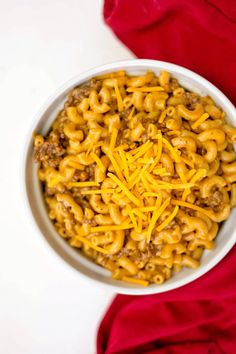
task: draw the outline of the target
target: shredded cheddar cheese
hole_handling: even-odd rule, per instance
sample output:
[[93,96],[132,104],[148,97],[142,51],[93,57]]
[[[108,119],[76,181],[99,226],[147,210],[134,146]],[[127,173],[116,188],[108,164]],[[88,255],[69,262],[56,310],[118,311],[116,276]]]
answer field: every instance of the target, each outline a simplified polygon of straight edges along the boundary
[[114,87],[117,100],[118,110],[120,113],[123,109],[123,103],[122,99],[118,85],[118,83],[117,79],[114,79]]
[[179,171],[178,174],[182,183],[184,184],[188,183],[187,182],[186,178],[183,172],[181,171]]
[[159,197],[159,193],[151,192],[144,192],[143,195],[145,197]]
[[136,231],[138,227],[137,222],[132,210],[131,209],[129,205],[127,205],[127,211],[132,223],[133,223],[133,225],[135,229]]
[[135,107],[133,106],[129,115],[128,116],[128,120],[130,120],[132,118],[135,111]]
[[69,166],[82,171],[82,169],[83,171],[85,167],[79,163],[74,161],[69,161],[68,163],[68,167]]
[[142,175],[141,176],[141,181],[142,181],[145,188],[147,192],[148,192],[152,191],[151,186],[150,187],[149,183],[146,178]]
[[96,163],[99,168],[100,168],[102,172],[105,172],[106,169],[100,158],[93,152],[91,152],[90,155]]
[[171,155],[174,161],[178,163],[179,162],[181,161],[180,155],[177,152],[174,147],[170,144],[168,140],[164,138],[162,138],[163,143],[170,152]]
[[129,170],[127,161],[126,156],[123,149],[121,147],[118,151],[120,155],[122,163],[122,168],[127,182],[129,179]]
[[166,172],[166,170],[162,169],[164,170],[160,169],[154,169],[153,172],[154,175],[163,176],[163,177],[165,176],[169,176],[172,174],[170,172]]
[[[144,176],[143,174],[146,169],[147,169],[147,165],[146,165],[141,168],[140,167],[136,169],[132,176],[131,176],[128,184],[128,188],[130,189],[137,185],[140,182],[141,178],[143,182]],[[145,179],[145,184],[146,188],[150,189],[148,182]]]
[[93,144],[93,148],[101,147],[103,144],[102,142],[98,142]]
[[139,206],[140,204],[140,200],[132,194],[122,181],[119,180],[114,174],[110,173],[108,173],[108,177],[110,177],[122,190],[126,195],[135,205]]
[[112,154],[109,150],[109,152],[107,152],[107,156],[108,156],[110,160],[117,175],[120,179],[120,180],[124,181],[124,177],[119,166],[119,165],[116,160],[113,153],[113,156]]
[[170,203],[170,198],[169,198],[164,201],[164,202],[158,209],[157,207],[153,214],[148,228],[146,240],[148,241],[146,242],[150,242],[152,232],[158,219],[164,211],[168,206]]
[[145,170],[144,175],[151,184],[153,189],[183,189],[190,188],[194,186],[194,183],[171,183],[160,180],[155,179],[151,174],[146,171]]
[[110,252],[105,249],[101,247],[94,245],[91,241],[86,238],[79,235],[75,235],[77,236],[75,238],[83,243],[87,245],[91,248],[101,253],[106,254],[110,254],[108,253]]
[[67,184],[68,188],[79,187],[93,187],[101,185],[97,182],[93,181],[87,181],[85,182],[70,182]]
[[182,133],[178,130],[173,130],[171,131],[170,131],[166,133],[168,136],[171,136],[176,135],[178,136]]
[[[187,180],[183,172],[184,171],[178,171],[178,174],[182,183],[186,185],[187,184]],[[189,193],[190,195],[191,190],[190,192],[190,188],[187,188],[184,192],[182,196],[182,198],[184,201],[186,197]]]
[[203,208],[198,206],[184,201],[178,200],[176,200],[172,199],[171,202],[173,205],[177,205],[192,209],[200,212],[204,214],[210,218],[211,218],[212,213],[211,212],[211,211],[203,209]]
[[97,190],[88,190],[79,192],[83,195],[87,195],[100,194],[109,194],[114,193],[114,189],[101,189]]
[[132,212],[137,215],[140,219],[146,221],[147,219],[146,215],[139,209],[132,209]]
[[167,111],[165,110],[163,111],[162,112],[158,121],[159,123],[163,123],[166,117]]
[[141,177],[140,175],[141,169],[142,168],[137,168],[131,175],[129,178],[128,183],[128,188],[131,189],[136,183],[137,185],[137,183]]
[[139,285],[146,287],[149,285],[149,282],[145,280],[134,278],[126,276],[122,277],[122,279],[123,281]]
[[179,184],[174,184],[164,185],[162,184],[158,185],[158,184],[153,187],[154,191],[156,189],[168,189],[172,190],[177,189],[185,189],[193,187],[194,185],[193,183],[189,183],[183,184],[177,183]]
[[142,87],[129,87],[127,88],[127,92],[158,92],[163,91],[165,90],[161,87],[159,86],[154,87],[156,86],[144,86]]
[[92,150],[93,149],[94,143],[93,139],[92,139],[90,144],[89,145],[88,150],[87,148],[86,156],[88,156]]
[[137,162],[141,164],[152,164],[154,161],[154,159],[149,157],[142,157],[144,158],[139,158]]
[[119,151],[121,149],[125,151],[126,150],[130,148],[131,147],[127,144],[120,144],[122,145],[118,145],[115,149],[115,151]]
[[124,230],[132,229],[133,227],[133,225],[129,224],[124,224],[122,225],[109,225],[99,226],[91,227],[91,231],[92,233],[101,232],[111,231]]
[[162,196],[160,193],[157,197],[155,205],[155,206],[158,211],[161,206],[162,204]]
[[111,151],[114,150],[115,146],[118,133],[118,129],[117,128],[113,128],[112,131],[110,142],[110,147]]
[[194,163],[191,161],[181,156],[181,160],[187,165],[188,165],[192,168],[194,168]]
[[207,170],[205,169],[199,169],[193,177],[191,178],[190,183],[194,183],[194,184],[201,178],[206,176],[207,174]]
[[185,201],[187,197],[191,192],[190,189],[186,189],[182,195],[182,200]]
[[138,218],[138,223],[137,232],[141,233],[142,231],[142,223],[143,225],[142,221],[142,217],[140,215]]
[[150,143],[148,144],[144,147],[144,146],[143,144],[142,149],[139,150],[135,155],[130,158],[129,159],[131,163],[135,161],[137,159],[142,156],[150,149],[151,149],[151,148],[153,144],[152,142],[148,142]]
[[154,212],[156,210],[156,206],[151,206],[149,207],[141,207],[139,210],[143,212]]
[[[192,177],[189,182],[193,184],[194,184],[201,178],[206,176],[207,172],[205,169],[199,169]],[[185,190],[182,196],[182,200],[185,201],[187,197],[191,192],[189,189],[187,190]],[[194,169],[193,171],[195,171]]]
[[157,148],[157,153],[155,159],[153,163],[150,167],[148,171],[151,172],[155,167],[160,160],[162,153],[162,139],[159,139],[157,145],[158,145]]
[[58,174],[59,175],[57,175],[51,179],[49,183],[48,182],[49,188],[52,188],[62,181],[63,177],[62,176]]
[[201,117],[192,124],[192,129],[195,129],[200,125],[207,119],[209,118],[209,114],[208,113],[204,113]]
[[170,222],[174,219],[178,212],[179,208],[179,207],[177,204],[174,208],[174,209],[170,215],[155,229],[159,232],[163,229],[170,224]]
[[162,174],[167,172],[166,168],[162,167],[158,168],[157,168],[153,170],[153,173],[159,175],[157,174]]
[[[145,148],[146,150],[147,146],[150,146],[150,141],[147,141],[147,142],[134,149],[132,149],[132,144],[130,148],[133,150],[131,150],[127,153],[127,157],[129,158],[138,153],[138,152],[145,150],[146,152]],[[152,146],[152,143],[151,144]]]
[[125,76],[125,71],[123,70],[118,70],[120,71],[105,74],[97,76],[96,75],[96,79],[101,80],[113,78],[121,77]]
[[194,177],[192,176],[195,175],[196,171],[195,169],[191,169],[187,174],[187,176],[186,177],[188,181],[192,179],[190,178]]

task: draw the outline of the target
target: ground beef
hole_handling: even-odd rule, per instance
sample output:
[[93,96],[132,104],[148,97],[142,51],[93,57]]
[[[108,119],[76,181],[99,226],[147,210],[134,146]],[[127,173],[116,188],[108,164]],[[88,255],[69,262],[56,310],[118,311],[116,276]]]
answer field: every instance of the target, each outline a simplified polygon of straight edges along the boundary
[[89,83],[84,85],[85,86],[77,87],[72,91],[71,96],[71,98],[69,95],[69,100],[70,98],[72,104],[73,100],[74,99],[81,101],[85,98],[88,98],[91,91],[94,90],[98,91],[101,89],[102,85],[100,80],[92,79]]
[[116,255],[117,258],[119,258],[132,255],[138,262],[144,261],[148,261],[151,257],[157,256],[159,252],[159,244],[158,246],[151,243],[147,246],[146,252],[145,250],[144,252],[137,250],[130,250],[126,248],[122,248]]
[[121,112],[120,112],[119,116],[120,115],[121,120],[123,120],[127,121],[127,119],[129,115],[131,112],[132,108],[127,108],[127,109]]
[[89,178],[89,179],[93,180],[94,176],[94,174],[95,164],[91,164],[91,165],[86,166],[84,171],[88,174]]
[[48,197],[55,195],[57,191],[55,188],[49,188],[45,183],[44,188],[45,192],[45,196]]
[[202,156],[204,155],[205,151],[206,150],[202,147],[198,147],[200,148],[197,148],[197,153]]
[[133,251],[134,250],[130,250],[126,248],[122,248],[116,255],[117,258],[120,258],[129,256]]
[[58,129],[51,131],[47,138],[46,139],[43,144],[40,145],[35,147],[34,152],[34,157],[36,162],[41,162],[44,166],[48,166],[56,168],[59,164],[62,159],[68,145],[68,140],[65,136],[63,131],[62,132]]
[[87,172],[83,171],[76,170],[73,177],[72,178],[72,182],[79,181],[83,181],[81,182],[88,180],[89,176]]
[[64,133],[59,135],[61,136],[60,137],[59,142],[60,146],[64,148],[65,149],[68,147],[69,143],[68,139],[66,138],[65,137]]
[[91,89],[93,89],[97,91],[101,91],[100,90],[102,86],[102,82],[99,80],[95,79],[91,79],[90,81],[90,85]]
[[88,224],[92,226],[96,226],[97,224],[97,222],[93,219],[89,220],[91,219],[88,219],[84,218],[83,221],[84,224]]
[[85,85],[86,86],[79,87],[74,89],[72,93],[73,97],[78,100],[81,101],[85,98],[88,98],[91,91],[91,88],[89,86]]
[[65,124],[69,123],[69,119],[68,118],[65,114],[65,112],[64,110],[62,114],[62,112],[58,115],[57,120],[57,129],[50,133],[50,136],[53,132],[55,135],[55,131],[57,135],[57,139],[64,138],[65,138],[64,135],[64,128]]
[[212,207],[213,208],[220,206],[220,203],[221,205],[223,199],[223,195],[221,191],[217,190],[216,191],[207,197],[205,201],[207,204],[208,205]]
[[[112,114],[117,114],[118,107],[117,103],[117,99],[115,98],[111,98],[110,102],[109,103],[110,111],[109,109],[109,114],[114,115]],[[119,113],[119,116],[121,113],[123,112]]]
[[141,140],[143,144],[148,141],[149,138],[147,134],[145,133],[141,136]]
[[157,77],[153,77],[153,79],[146,85],[149,86],[159,86],[159,79]]
[[138,262],[147,261],[151,258],[157,256],[158,256],[159,252],[159,245],[155,245],[151,243],[147,246],[147,247],[146,251],[142,252],[143,251],[138,251],[136,256],[135,254],[135,258]]
[[186,92],[184,95],[184,103],[188,108],[189,109],[194,109],[197,103],[199,103],[200,98],[196,93],[190,92]]
[[34,154],[34,158],[36,162],[42,162],[46,166],[54,167],[54,168],[58,166],[65,152],[64,148],[58,144],[46,141],[45,142],[37,147],[35,147]]
[[78,195],[73,189],[73,191],[72,195],[77,204],[81,206],[84,210],[86,208],[90,208],[90,205],[88,199],[87,201],[87,196],[83,195],[80,194],[80,189],[78,193]]
[[170,89],[173,91],[180,86],[179,85],[179,84],[177,79],[173,78],[170,80]]
[[71,94],[69,94],[65,103],[64,104],[64,108],[66,109],[71,106],[73,105],[74,98],[73,97]]

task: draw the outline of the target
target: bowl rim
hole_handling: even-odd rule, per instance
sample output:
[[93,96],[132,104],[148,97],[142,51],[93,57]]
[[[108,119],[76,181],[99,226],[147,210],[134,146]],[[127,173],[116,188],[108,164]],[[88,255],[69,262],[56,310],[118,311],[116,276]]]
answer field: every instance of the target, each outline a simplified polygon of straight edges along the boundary
[[200,75],[182,66],[163,61],[144,59],[130,59],[117,61],[97,66],[78,74],[74,76],[58,87],[41,106],[37,111],[28,130],[24,141],[20,166],[23,166],[20,178],[21,184],[22,198],[27,217],[34,231],[39,234],[45,249],[52,255],[54,254],[54,258],[61,262],[88,281],[96,283],[98,285],[120,294],[135,295],[144,295],[155,294],[173,290],[188,284],[204,275],[219,263],[233,247],[236,242],[236,237],[228,240],[213,259],[200,267],[193,272],[182,279],[177,280],[173,284],[164,283],[160,285],[144,287],[134,286],[129,287],[119,286],[119,280],[116,285],[112,284],[108,282],[104,282],[81,272],[63,258],[58,253],[49,243],[44,236],[34,217],[33,212],[31,208],[27,190],[26,175],[27,156],[31,141],[32,133],[43,115],[51,105],[59,96],[67,91],[79,81],[84,82],[90,77],[97,75],[101,72],[106,71],[118,70],[124,67],[132,69],[138,66],[147,70],[149,66],[158,69],[165,69],[169,71],[175,71],[186,76],[191,80],[200,81],[203,86],[214,92],[215,95],[220,96],[223,105],[227,107],[230,112],[236,116],[236,109],[229,99],[217,87]]

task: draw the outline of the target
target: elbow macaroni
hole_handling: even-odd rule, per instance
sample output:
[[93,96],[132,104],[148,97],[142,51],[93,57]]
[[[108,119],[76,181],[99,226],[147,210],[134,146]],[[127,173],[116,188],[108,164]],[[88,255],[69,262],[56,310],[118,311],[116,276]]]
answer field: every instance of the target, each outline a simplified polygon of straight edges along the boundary
[[200,265],[201,256],[205,249],[212,249],[221,222],[227,219],[231,210],[236,204],[236,155],[232,143],[236,141],[236,129],[226,122],[222,110],[216,106],[210,97],[202,97],[187,91],[167,72],[162,71],[158,77],[151,71],[142,76],[129,76],[122,70],[92,79],[90,83],[72,90],[64,107],[54,122],[51,130],[47,136],[36,135],[34,139],[35,157],[39,164],[38,176],[44,187],[45,201],[48,207],[48,213],[60,236],[100,265],[112,272],[112,278],[127,281],[138,285],[161,284],[184,267],[195,269]]

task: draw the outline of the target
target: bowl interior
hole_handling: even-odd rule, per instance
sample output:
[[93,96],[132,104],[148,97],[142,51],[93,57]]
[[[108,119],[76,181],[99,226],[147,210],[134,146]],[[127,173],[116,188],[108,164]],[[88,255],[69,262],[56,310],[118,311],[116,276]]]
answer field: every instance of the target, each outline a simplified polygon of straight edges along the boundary
[[151,285],[146,288],[111,279],[110,272],[97,265],[85,257],[77,250],[68,245],[58,234],[48,216],[47,211],[42,196],[42,192],[41,185],[37,176],[37,167],[33,160],[33,144],[32,131],[43,134],[48,132],[57,113],[62,107],[68,93],[72,88],[85,82],[94,76],[117,70],[124,69],[130,74],[142,74],[148,70],[152,70],[157,74],[162,70],[166,70],[172,73],[173,76],[177,78],[182,86],[201,95],[210,95],[220,107],[225,111],[228,121],[236,126],[236,110],[226,97],[216,88],[206,80],[190,71],[178,66],[167,63],[149,60],[132,60],[105,65],[102,67],[96,68],[78,76],[59,89],[36,117],[36,122],[31,131],[31,137],[27,142],[25,161],[25,177],[24,181],[28,202],[34,221],[37,225],[40,232],[45,239],[59,256],[82,274],[92,279],[109,286],[119,293],[134,294],[146,294],[162,292],[173,289],[188,283],[202,275],[218,263],[233,246],[236,238],[236,233],[234,222],[236,215],[236,209],[232,210],[229,218],[222,226],[215,241],[215,248],[211,251],[205,251],[201,261],[201,265],[197,270],[193,270],[185,268],[161,285]]

